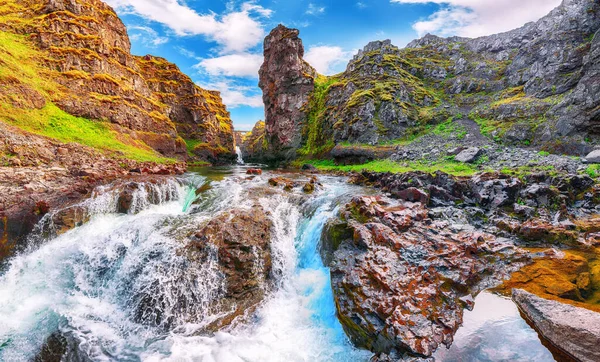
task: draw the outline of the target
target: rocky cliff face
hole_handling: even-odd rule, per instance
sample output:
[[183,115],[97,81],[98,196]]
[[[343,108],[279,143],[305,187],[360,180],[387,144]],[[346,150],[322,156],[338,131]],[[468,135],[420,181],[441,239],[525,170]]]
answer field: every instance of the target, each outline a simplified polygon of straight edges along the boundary
[[47,68],[46,77],[57,84],[46,98],[71,115],[110,123],[112,130],[143,142],[164,155],[182,158],[186,158],[186,145],[179,133],[217,148],[222,153],[233,153],[231,122],[218,94],[203,90],[196,86],[171,63],[153,58],[140,58],[130,55],[130,43],[125,26],[110,7],[99,0],[84,1],[74,0],[34,0],[16,1],[10,0],[3,12],[2,30],[18,34],[29,34],[29,39],[41,56],[36,60]]
[[314,88],[314,83],[317,73],[307,62],[303,60],[304,48],[298,36],[300,31],[279,25],[266,38],[264,42],[264,52],[265,60],[259,72],[260,78],[259,85],[263,92],[266,116],[266,136],[269,156],[276,158],[293,158],[302,141],[303,126],[306,122],[307,114],[305,107]]
[[[533,145],[551,151],[583,155],[600,142],[598,130],[599,113],[598,58],[600,43],[597,33],[600,28],[600,4],[594,0],[564,0],[560,6],[538,21],[509,32],[473,39],[453,37],[445,38],[429,35],[412,42],[404,49],[397,48],[388,41],[371,42],[351,60],[345,72],[337,76],[315,78],[315,91],[310,94],[308,105],[295,113],[300,118],[293,124],[303,124],[303,138],[298,142],[293,142],[302,154],[319,154],[342,142],[374,144],[405,139],[428,132],[429,127],[451,118],[469,118],[477,122],[483,134],[497,142],[512,145]],[[268,139],[294,137],[291,128],[276,127],[290,118],[278,118],[269,113],[267,124]],[[279,100],[288,97],[285,88],[274,87],[263,96],[268,109]],[[287,55],[286,39],[279,45],[274,44],[278,37],[267,38],[270,50],[266,54],[266,63],[275,58],[273,51],[281,51],[280,57]],[[288,71],[297,76],[299,67],[278,69],[277,77],[288,77]],[[261,76],[265,82],[274,75],[263,72]]]

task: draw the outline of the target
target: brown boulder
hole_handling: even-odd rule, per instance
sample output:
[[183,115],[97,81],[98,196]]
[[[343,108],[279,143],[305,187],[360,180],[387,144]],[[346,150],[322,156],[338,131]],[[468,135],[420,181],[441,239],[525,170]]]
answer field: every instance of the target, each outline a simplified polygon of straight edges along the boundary
[[524,251],[496,240],[494,236],[480,232],[457,232],[448,221],[429,220],[426,205],[418,203],[397,203],[378,197],[356,197],[341,211],[340,222],[326,227],[324,241],[332,245],[324,245],[327,254],[334,250],[331,266],[332,285],[339,318],[350,339],[357,345],[377,353],[407,353],[417,356],[430,356],[442,344],[449,346],[456,331],[462,322],[463,308],[469,306],[468,295],[476,295],[480,290],[498,282],[517,269],[526,260]]

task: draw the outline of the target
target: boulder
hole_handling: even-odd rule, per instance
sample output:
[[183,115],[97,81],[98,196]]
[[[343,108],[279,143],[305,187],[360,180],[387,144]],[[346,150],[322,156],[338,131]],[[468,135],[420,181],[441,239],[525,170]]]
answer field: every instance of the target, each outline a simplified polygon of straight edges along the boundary
[[355,197],[342,209],[339,219],[331,220],[325,227],[321,252],[326,262],[330,261],[332,285],[338,316],[344,329],[354,344],[378,353],[403,355],[405,352],[418,357],[429,356],[441,345],[450,346],[454,334],[462,322],[463,308],[473,306],[468,295],[476,295],[480,290],[498,282],[520,268],[526,258],[521,250],[498,240],[492,235],[480,232],[459,232],[449,221],[430,220],[425,203],[397,202],[380,197]]
[[585,157],[585,161],[588,163],[600,163],[600,150],[595,150],[591,152]]
[[514,289],[511,296],[519,308],[540,334],[558,348],[579,361],[586,362],[600,361],[600,351],[598,347],[600,339],[600,313],[566,304],[552,300],[544,299],[523,290]]
[[464,163],[469,163],[474,162],[481,153],[480,149],[476,147],[471,147],[469,148],[464,150],[457,154],[454,159],[456,161]]

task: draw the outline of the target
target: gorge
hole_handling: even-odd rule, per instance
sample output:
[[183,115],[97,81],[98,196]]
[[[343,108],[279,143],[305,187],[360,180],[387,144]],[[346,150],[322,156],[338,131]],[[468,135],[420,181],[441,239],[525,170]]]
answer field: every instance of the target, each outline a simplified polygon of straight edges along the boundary
[[325,77],[306,61],[300,31],[279,24],[265,37],[259,79],[266,116],[248,132],[237,131],[219,92],[203,89],[163,57],[133,55],[126,27],[111,7],[99,0],[0,0],[0,327],[0,361],[520,361],[599,361],[600,353],[600,151],[597,126],[600,120],[600,3],[596,0],[565,0],[549,14],[510,32],[477,38],[425,36],[400,49],[387,40],[371,42],[354,56],[342,73]]

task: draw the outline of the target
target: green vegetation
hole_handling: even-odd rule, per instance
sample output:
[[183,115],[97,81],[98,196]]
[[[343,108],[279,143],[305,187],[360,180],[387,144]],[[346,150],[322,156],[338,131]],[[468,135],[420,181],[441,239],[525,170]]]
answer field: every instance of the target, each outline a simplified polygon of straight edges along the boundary
[[539,151],[538,154],[543,157],[549,156],[550,154],[549,152],[545,151]]
[[0,121],[16,126],[23,130],[63,142],[73,142],[92,147],[104,152],[109,156],[144,161],[168,162],[172,160],[162,157],[143,142],[135,140],[128,135],[119,133],[113,130],[110,124],[73,116],[61,110],[52,100],[62,98],[66,90],[54,80],[56,74],[40,64],[43,56],[30,42],[26,36],[0,31],[0,109]]
[[462,139],[467,135],[467,130],[462,126],[454,122],[454,119],[463,118],[460,116],[453,118],[449,118],[446,122],[440,124],[435,127],[432,132],[436,135],[443,136],[449,136],[454,134],[458,139]]
[[310,155],[316,155],[329,150],[334,147],[333,139],[327,137],[323,129],[326,106],[327,95],[331,86],[338,80],[334,77],[328,77],[319,75],[314,79],[315,89],[310,98],[307,113],[307,123],[304,130],[305,145],[298,150],[298,154],[305,156]]
[[456,162],[449,160],[438,162],[426,162],[416,161],[403,164],[389,160],[378,160],[359,165],[350,165],[346,166],[336,165],[332,160],[311,160],[304,163],[310,163],[317,168],[326,171],[359,172],[364,170],[374,172],[385,172],[400,173],[414,171],[419,171],[433,173],[436,171],[440,171],[457,176],[470,176],[480,171],[473,165]]
[[600,177],[600,165],[596,164],[595,164],[587,167],[585,171],[586,174],[591,177],[594,178]]

